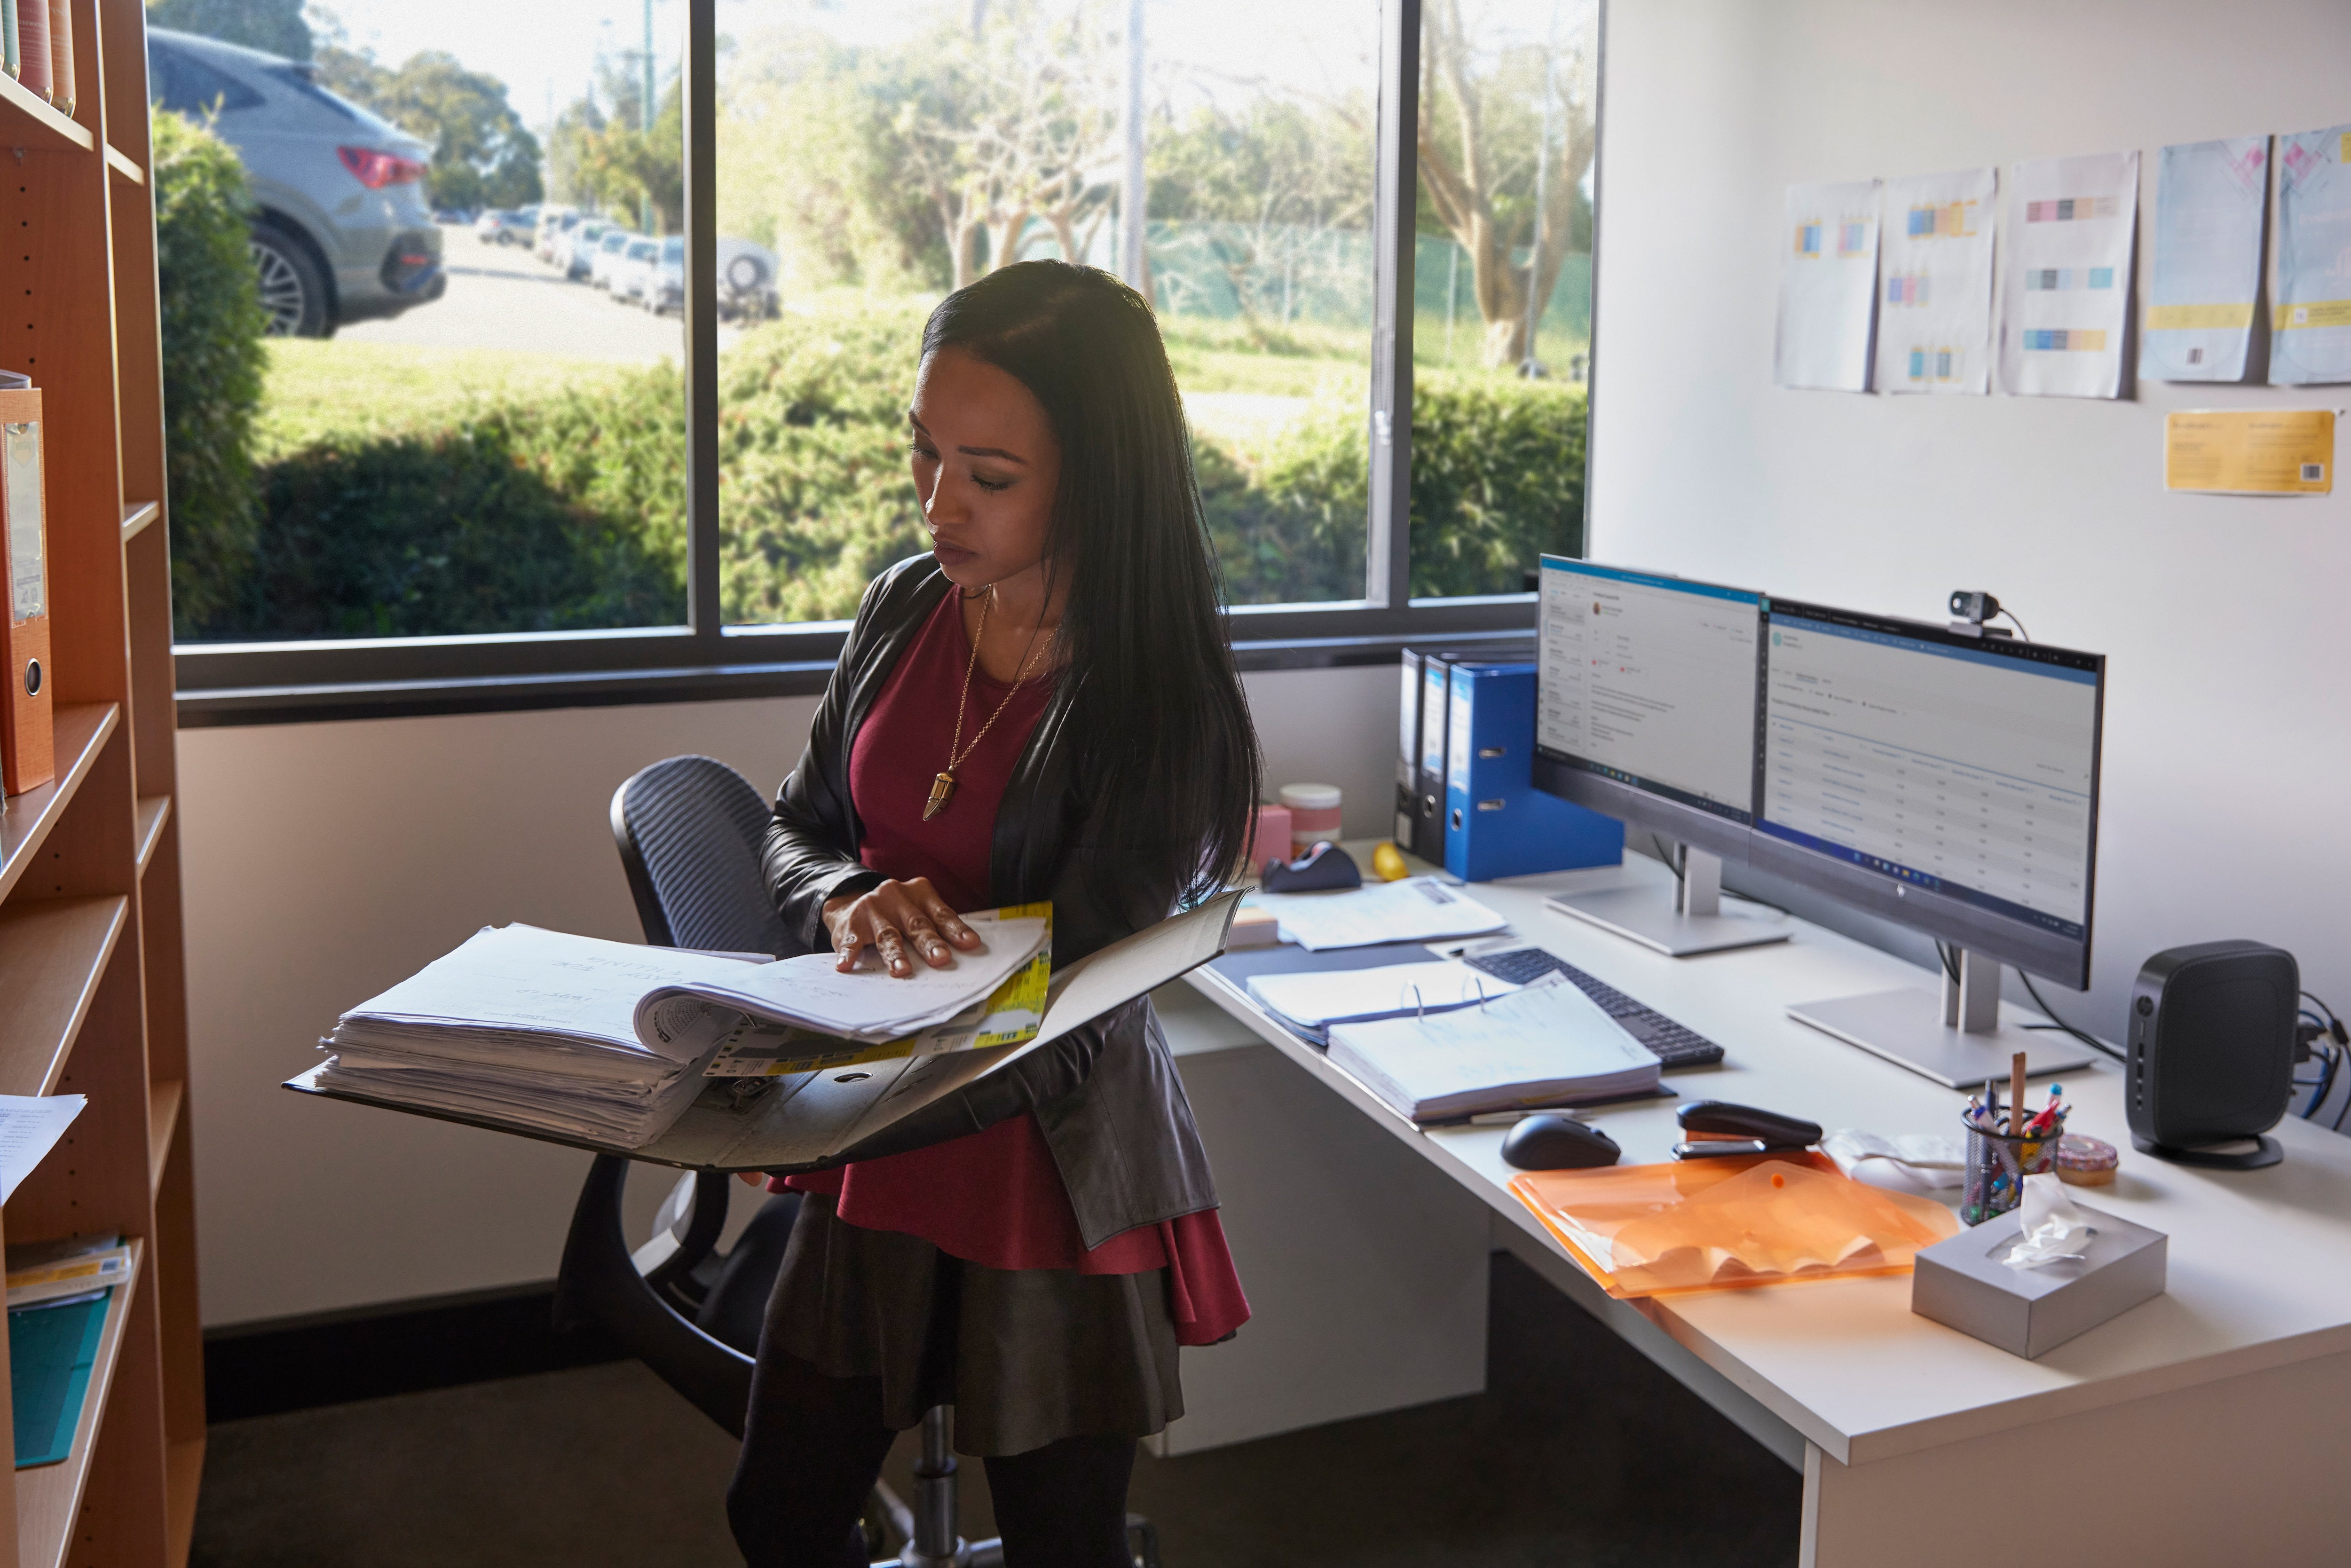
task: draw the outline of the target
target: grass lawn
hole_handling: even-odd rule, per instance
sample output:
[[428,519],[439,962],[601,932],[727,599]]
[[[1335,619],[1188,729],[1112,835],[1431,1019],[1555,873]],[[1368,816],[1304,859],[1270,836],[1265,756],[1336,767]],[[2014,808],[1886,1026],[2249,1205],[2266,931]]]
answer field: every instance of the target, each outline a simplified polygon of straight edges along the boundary
[[454,426],[482,403],[509,400],[528,402],[630,373],[628,365],[513,351],[275,338],[267,341],[268,361],[256,455],[263,463],[331,435],[376,436],[394,430]]

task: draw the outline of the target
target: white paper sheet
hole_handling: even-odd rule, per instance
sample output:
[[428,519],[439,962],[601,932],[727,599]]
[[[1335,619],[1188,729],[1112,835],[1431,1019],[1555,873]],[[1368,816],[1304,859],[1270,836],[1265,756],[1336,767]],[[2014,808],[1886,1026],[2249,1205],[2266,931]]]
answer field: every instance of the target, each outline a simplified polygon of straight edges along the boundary
[[1789,186],[1781,239],[1782,262],[1775,370],[1776,385],[1783,387],[1864,392],[1868,387],[1870,335],[1878,247],[1878,183],[1874,181]]
[[0,1096],[0,1202],[14,1196],[18,1186],[54,1146],[88,1103],[81,1093],[44,1096]]
[[2159,151],[2152,265],[2141,337],[2138,374],[2150,381],[2234,382],[2243,379],[2260,281],[2268,170],[2268,137],[2248,136],[2165,147]]
[[2135,152],[2019,162],[2010,176],[2006,281],[2001,313],[2001,381],[2011,394],[2113,398],[2120,393],[2123,341],[2128,319],[2138,179],[2138,153]]
[[1489,908],[1431,877],[1416,877],[1342,892],[1253,895],[1251,902],[1274,913],[1283,938],[1314,951],[1388,942],[1424,941],[1500,930],[1507,922]]
[[1248,979],[1247,989],[1269,1009],[1297,1023],[1319,1028],[1340,1022],[1446,1010],[1511,993],[1518,986],[1458,963],[1432,960],[1345,971],[1315,971],[1258,975]]
[[1997,175],[1985,168],[1889,180],[1883,186],[1875,386],[1879,392],[1985,394],[1989,386]]
[[743,1006],[766,1009],[803,1025],[832,1033],[861,1038],[915,1029],[950,1018],[983,998],[1036,954],[1046,936],[1047,920],[1032,916],[997,920],[974,915],[967,922],[982,942],[977,951],[956,951],[953,967],[935,969],[917,960],[909,977],[893,977],[870,947],[849,973],[838,971],[832,953],[810,954],[760,966],[737,966],[722,977],[696,984],[695,995],[716,1001],[739,998]]
[[2279,138],[2275,301],[2269,380],[2273,386],[2351,382],[2351,267],[2344,259],[2351,251],[2351,124]]

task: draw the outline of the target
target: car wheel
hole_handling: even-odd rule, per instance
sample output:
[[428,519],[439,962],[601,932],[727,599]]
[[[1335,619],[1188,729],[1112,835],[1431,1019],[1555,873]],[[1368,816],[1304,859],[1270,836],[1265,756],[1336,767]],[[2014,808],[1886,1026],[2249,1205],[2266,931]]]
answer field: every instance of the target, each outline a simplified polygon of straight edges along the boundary
[[267,319],[266,335],[283,337],[326,338],[333,331],[327,307],[327,288],[322,272],[300,243],[275,229],[256,226],[249,232],[249,246],[256,268],[259,297]]

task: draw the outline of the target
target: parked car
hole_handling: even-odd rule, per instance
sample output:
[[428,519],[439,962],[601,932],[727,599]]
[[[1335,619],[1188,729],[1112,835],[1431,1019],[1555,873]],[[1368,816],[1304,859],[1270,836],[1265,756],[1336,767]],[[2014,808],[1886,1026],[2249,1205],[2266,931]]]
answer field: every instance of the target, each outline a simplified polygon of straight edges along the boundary
[[570,232],[582,221],[582,214],[570,208],[547,208],[539,215],[533,248],[541,260],[553,264],[558,260],[558,250]]
[[640,303],[649,311],[658,315],[674,309],[683,312],[684,298],[684,238],[674,235],[662,241],[659,257],[650,268],[640,292]]
[[493,209],[484,213],[474,225],[475,237],[480,243],[505,246],[531,244],[536,225],[524,212]]
[[592,258],[602,240],[610,231],[610,225],[601,221],[590,219],[579,224],[565,238],[557,257],[557,264],[569,280],[585,280],[588,277]]
[[235,150],[246,172],[255,206],[248,235],[273,335],[327,337],[342,322],[397,313],[443,297],[442,235],[423,194],[430,146],[319,86],[308,64],[165,28],[147,32],[151,92],[166,110],[197,117],[214,116],[214,131]]
[[588,280],[591,286],[609,291],[611,286],[611,273],[632,239],[635,237],[627,230],[615,227],[607,231],[599,242],[591,256]]
[[722,236],[717,241],[716,309],[721,319],[765,320],[779,315],[779,297],[776,283],[778,271],[775,253],[751,241]]
[[637,304],[660,257],[663,242],[658,237],[636,236],[630,239],[618,258],[611,264],[608,287],[613,299],[624,303]]

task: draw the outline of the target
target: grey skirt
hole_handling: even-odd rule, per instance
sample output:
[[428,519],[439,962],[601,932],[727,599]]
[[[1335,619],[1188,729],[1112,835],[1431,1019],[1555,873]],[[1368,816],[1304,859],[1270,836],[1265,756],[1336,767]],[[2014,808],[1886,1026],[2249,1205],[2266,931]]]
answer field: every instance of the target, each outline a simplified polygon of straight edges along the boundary
[[879,1376],[886,1423],[898,1430],[914,1427],[932,1405],[955,1406],[955,1448],[974,1457],[1018,1455],[1071,1436],[1148,1436],[1182,1415],[1177,1348],[1164,1269],[1129,1275],[1085,1275],[1072,1270],[999,1270],[960,1260],[912,1235],[861,1228],[840,1220],[831,1195],[805,1194],[768,1311],[761,1348],[776,1347],[834,1377]]

